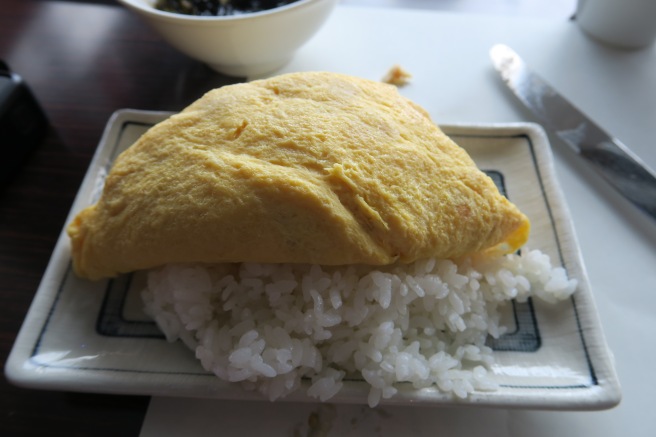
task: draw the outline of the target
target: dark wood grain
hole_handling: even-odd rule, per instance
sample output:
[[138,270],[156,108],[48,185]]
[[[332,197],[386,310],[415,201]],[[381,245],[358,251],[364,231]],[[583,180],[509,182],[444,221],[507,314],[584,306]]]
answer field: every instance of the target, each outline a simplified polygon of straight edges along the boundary
[[[0,357],[4,365],[46,267],[56,241],[107,121],[114,111],[121,108],[160,110],[179,110],[211,88],[239,80],[222,76],[174,51],[133,14],[117,5],[51,1],[3,0],[0,9],[0,57],[28,83],[51,123],[46,138],[17,169],[10,181],[0,186]],[[22,389],[10,385],[3,376],[0,382],[0,435],[123,436],[138,435],[148,402],[148,397],[64,393]]]

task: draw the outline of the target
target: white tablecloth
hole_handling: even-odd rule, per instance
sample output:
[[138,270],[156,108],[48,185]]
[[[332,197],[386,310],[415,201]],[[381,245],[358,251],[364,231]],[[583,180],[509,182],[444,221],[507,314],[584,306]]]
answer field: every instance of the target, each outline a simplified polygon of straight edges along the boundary
[[[603,412],[552,412],[466,408],[380,407],[371,411],[367,406],[216,401],[163,398],[153,398],[142,431],[143,436],[358,435],[403,436],[445,435],[454,436],[652,436],[656,430],[656,416],[653,412],[656,376],[652,368],[656,357],[656,222],[647,218],[605,184],[581,159],[552,137],[557,172],[572,215],[607,339],[614,353],[624,396],[619,407]],[[504,87],[491,66],[487,51],[495,42],[507,43],[523,56],[526,62],[606,129],[620,138],[649,164],[656,169],[656,47],[634,52],[610,49],[586,37],[573,22],[566,21],[439,13],[427,11],[340,6],[327,24],[282,72],[302,70],[331,70],[379,80],[393,64],[400,64],[414,76],[411,83],[400,91],[426,108],[437,123],[534,121]]]

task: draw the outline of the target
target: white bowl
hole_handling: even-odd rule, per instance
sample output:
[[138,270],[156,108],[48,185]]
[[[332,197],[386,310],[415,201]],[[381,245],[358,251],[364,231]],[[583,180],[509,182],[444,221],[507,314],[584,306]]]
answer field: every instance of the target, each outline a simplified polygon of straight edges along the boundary
[[260,12],[228,16],[193,16],[160,11],[154,8],[155,0],[118,0],[124,5],[138,14],[158,32],[171,45],[190,57],[205,63],[218,72],[235,76],[256,76],[271,72],[281,67],[291,60],[296,50],[315,34],[327,19],[338,0],[299,0],[291,4]]

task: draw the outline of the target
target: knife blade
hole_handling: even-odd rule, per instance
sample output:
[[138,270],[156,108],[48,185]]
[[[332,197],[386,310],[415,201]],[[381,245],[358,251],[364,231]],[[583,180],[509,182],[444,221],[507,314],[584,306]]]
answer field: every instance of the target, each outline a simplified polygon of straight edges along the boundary
[[498,44],[491,48],[490,53],[494,66],[503,80],[525,106],[534,113],[537,119],[590,164],[606,181],[643,212],[656,219],[656,172],[650,168],[622,142],[605,131],[571,103],[559,94],[555,89],[527,67],[521,58],[509,46]]

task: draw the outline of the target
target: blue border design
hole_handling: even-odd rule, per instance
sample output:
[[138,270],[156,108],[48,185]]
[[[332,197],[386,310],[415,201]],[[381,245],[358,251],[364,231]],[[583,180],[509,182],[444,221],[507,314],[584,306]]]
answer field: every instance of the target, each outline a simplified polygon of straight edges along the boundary
[[[108,282],[106,293],[96,324],[98,333],[109,336],[164,338],[158,331],[154,322],[142,321],[129,321],[122,318],[122,311],[132,275],[125,276]],[[508,350],[526,352],[536,351],[541,345],[539,330],[532,303],[519,304],[513,301],[513,312],[518,329],[514,333],[509,333],[494,342],[494,349],[499,351]],[[65,285],[73,269],[69,263],[58,288],[57,293],[29,358],[30,362],[39,366],[57,368],[73,368],[77,370],[100,371],[112,371],[120,373],[188,375],[206,376],[210,374],[204,373],[142,370],[107,368],[62,366],[57,364],[38,362],[37,358],[44,337],[60,299]],[[534,166],[549,216],[561,264],[565,264],[558,233],[554,222],[552,209],[545,189],[535,153],[535,147],[528,134],[505,135],[467,134],[451,134],[450,138],[522,138],[528,144]],[[572,295],[571,300],[576,320],[576,325],[582,345],[591,380],[589,384],[566,385],[562,386],[500,384],[505,388],[528,389],[588,389],[599,384],[581,325],[576,299]],[[123,133],[129,125],[151,126],[151,123],[128,121],[124,121],[120,128],[119,134],[110,154],[112,163],[115,158]],[[487,172],[501,188],[503,193],[507,195],[501,172],[492,170]],[[495,171],[499,176],[494,176]]]

